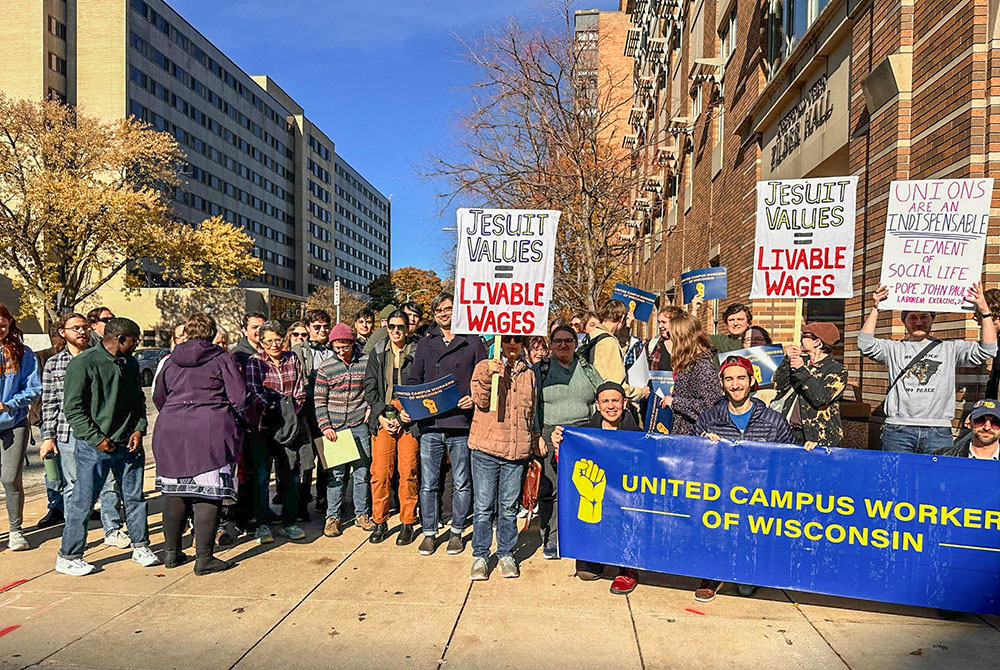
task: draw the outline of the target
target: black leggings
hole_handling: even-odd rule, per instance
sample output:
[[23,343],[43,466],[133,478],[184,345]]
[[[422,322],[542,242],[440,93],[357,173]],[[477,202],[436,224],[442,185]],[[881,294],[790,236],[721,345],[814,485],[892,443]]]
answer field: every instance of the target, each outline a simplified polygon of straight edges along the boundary
[[183,529],[189,505],[193,508],[194,529],[198,555],[212,556],[214,550],[215,536],[222,501],[208,500],[202,498],[171,495],[164,495],[162,523],[166,549],[180,549]]

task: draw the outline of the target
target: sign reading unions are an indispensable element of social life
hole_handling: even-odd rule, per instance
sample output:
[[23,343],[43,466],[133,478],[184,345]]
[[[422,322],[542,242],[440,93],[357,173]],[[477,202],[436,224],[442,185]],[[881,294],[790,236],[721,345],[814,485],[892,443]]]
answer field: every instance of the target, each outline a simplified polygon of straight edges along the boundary
[[546,335],[553,280],[553,270],[556,233],[560,212],[551,210],[478,209],[461,209],[457,211],[458,242],[452,331],[459,334],[502,335]]
[[970,285],[980,280],[993,188],[993,178],[893,181],[890,188],[880,283],[888,287],[888,296],[880,307],[887,309],[918,310],[936,312],[960,312],[970,308],[965,299]]
[[756,244],[751,298],[847,298],[853,295],[852,281],[856,206],[857,176],[762,181],[757,183],[757,211]]

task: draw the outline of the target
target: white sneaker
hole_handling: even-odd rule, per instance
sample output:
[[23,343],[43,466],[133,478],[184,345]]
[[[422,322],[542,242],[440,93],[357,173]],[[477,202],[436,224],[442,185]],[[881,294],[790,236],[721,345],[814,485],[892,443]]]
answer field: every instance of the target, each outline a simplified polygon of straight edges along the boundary
[[95,566],[86,562],[82,558],[70,559],[58,556],[55,565],[55,570],[60,573],[72,576],[84,576],[94,572]]
[[133,548],[132,561],[137,563],[145,567],[150,567],[158,565],[162,562],[160,560],[156,555],[148,546],[143,546]]
[[31,548],[28,542],[21,531],[10,531],[8,538],[8,548],[12,551],[23,551]]
[[119,528],[106,534],[104,540],[104,545],[113,546],[122,549],[128,548],[131,544],[131,540],[125,531]]

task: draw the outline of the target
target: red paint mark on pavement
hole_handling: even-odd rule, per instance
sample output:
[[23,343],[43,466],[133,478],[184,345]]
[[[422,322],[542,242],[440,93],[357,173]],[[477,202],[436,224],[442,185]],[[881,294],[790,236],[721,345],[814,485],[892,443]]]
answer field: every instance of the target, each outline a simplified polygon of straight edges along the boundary
[[7,586],[0,587],[0,594],[11,589],[15,588],[15,587],[27,582],[29,580],[23,579],[11,583],[6,585]]
[[19,625],[13,625],[0,630],[0,637],[2,637],[9,633],[14,631],[21,627]]
[[695,614],[704,616],[706,614],[705,613],[695,610],[691,608],[685,608],[685,611]]

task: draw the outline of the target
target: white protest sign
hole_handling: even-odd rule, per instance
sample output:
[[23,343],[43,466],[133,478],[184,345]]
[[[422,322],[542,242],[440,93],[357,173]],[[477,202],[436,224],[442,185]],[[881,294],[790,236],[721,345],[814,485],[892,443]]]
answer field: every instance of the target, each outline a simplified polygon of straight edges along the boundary
[[993,178],[972,179],[893,181],[890,187],[880,282],[888,287],[888,296],[879,308],[939,312],[962,312],[972,308],[965,300],[969,287],[981,277],[993,184]]
[[852,275],[855,238],[857,176],[757,182],[756,242],[751,298],[847,298],[853,295]]
[[560,212],[552,210],[462,209],[457,211],[458,241],[452,331],[459,334],[504,335],[546,335],[553,280],[554,249]]

